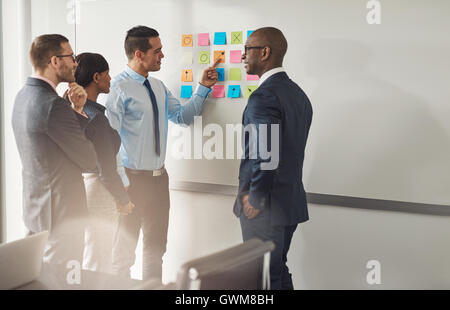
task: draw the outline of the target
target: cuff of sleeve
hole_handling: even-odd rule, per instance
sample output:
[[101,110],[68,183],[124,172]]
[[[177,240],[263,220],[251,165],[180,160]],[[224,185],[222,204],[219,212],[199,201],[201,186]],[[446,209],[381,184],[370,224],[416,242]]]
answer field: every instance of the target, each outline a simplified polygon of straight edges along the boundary
[[127,178],[126,174],[121,174],[119,173],[122,180],[122,182],[124,187],[128,187],[130,184],[128,177]]
[[263,210],[267,208],[269,203],[269,194],[262,192],[251,191],[249,194],[249,196],[248,200],[253,207],[260,210]]
[[211,89],[202,85],[199,83],[196,89],[195,93],[202,97],[206,98],[209,93],[210,91],[211,93]]

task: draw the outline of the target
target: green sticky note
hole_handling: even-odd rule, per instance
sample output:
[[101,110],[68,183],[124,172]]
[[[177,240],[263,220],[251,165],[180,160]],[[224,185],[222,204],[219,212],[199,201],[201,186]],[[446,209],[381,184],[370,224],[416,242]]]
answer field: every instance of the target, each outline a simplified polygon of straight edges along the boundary
[[243,42],[243,35],[242,31],[237,31],[239,32],[231,32],[231,44],[242,44]]
[[239,68],[231,68],[229,72],[229,80],[234,81],[240,81],[241,79],[241,69]]
[[257,85],[247,85],[245,88],[245,98],[249,98],[250,96],[258,87]]
[[209,64],[210,62],[210,52],[208,51],[200,51],[198,55],[198,60],[199,64]]

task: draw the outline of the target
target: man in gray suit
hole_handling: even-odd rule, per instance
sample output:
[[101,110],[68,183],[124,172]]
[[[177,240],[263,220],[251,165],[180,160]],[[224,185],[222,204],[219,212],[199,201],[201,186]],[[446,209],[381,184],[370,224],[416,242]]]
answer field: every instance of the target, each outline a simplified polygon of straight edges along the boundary
[[[50,233],[44,255],[44,261],[59,264],[66,264],[70,260],[77,260],[81,263],[83,251],[85,220],[87,216],[86,196],[82,176],[82,169],[96,169],[96,155],[92,145],[85,135],[86,128],[89,120],[83,109],[87,96],[85,90],[74,82],[74,72],[77,65],[68,39],[61,35],[54,34],[38,36],[33,42],[30,51],[30,58],[36,73],[27,79],[26,85],[21,89],[16,98],[13,111],[12,122],[15,137],[22,163],[23,193],[23,218],[30,235],[48,229]],[[61,82],[69,82],[68,101],[57,95],[56,86]]]

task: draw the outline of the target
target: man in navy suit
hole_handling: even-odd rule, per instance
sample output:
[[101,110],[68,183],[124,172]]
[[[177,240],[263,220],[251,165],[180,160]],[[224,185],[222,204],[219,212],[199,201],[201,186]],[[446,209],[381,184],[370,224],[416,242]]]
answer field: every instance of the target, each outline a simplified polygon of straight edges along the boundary
[[306,195],[302,181],[302,170],[304,158],[304,152],[312,119],[312,106],[307,96],[297,84],[290,79],[282,67],[283,58],[287,50],[287,41],[280,30],[270,27],[257,29],[248,37],[242,57],[247,73],[260,76],[259,86],[251,95],[243,115],[245,152],[240,166],[238,195],[234,207],[234,214],[239,217],[244,241],[253,238],[274,241],[275,249],[271,254],[270,273],[271,289],[293,289],[292,279],[286,264],[288,252],[293,234],[298,224],[309,220]]

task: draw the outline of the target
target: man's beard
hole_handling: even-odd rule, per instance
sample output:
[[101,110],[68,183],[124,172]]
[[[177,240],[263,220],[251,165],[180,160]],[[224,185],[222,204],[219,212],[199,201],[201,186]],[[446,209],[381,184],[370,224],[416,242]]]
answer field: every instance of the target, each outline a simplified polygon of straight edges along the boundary
[[57,73],[58,80],[61,82],[66,82],[70,83],[75,81],[73,70],[68,68],[69,67],[64,67],[66,68],[62,68],[60,72]]

